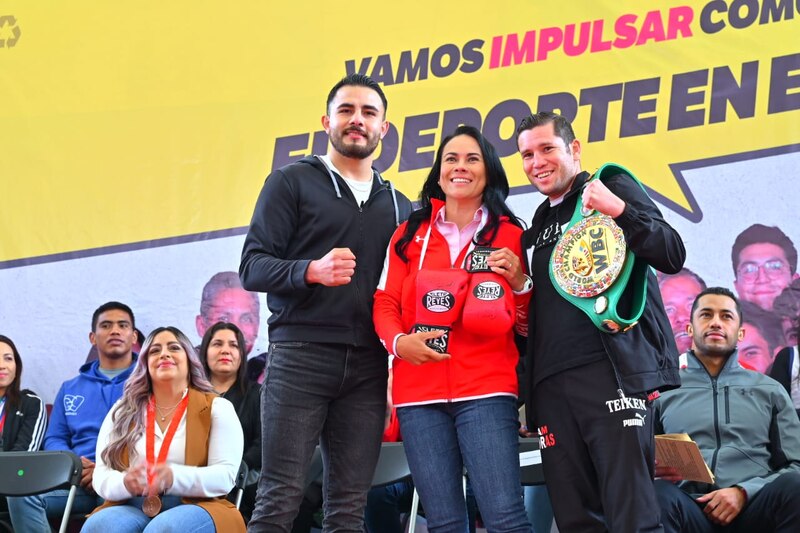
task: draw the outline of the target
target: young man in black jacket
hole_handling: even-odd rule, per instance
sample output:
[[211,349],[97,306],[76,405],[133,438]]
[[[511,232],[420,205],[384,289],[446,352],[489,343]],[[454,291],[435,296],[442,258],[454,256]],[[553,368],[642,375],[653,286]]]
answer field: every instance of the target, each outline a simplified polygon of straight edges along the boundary
[[[558,527],[563,531],[661,531],[653,487],[654,447],[650,400],[656,391],[679,386],[678,353],[651,266],[666,273],[677,273],[682,268],[686,253],[679,234],[665,222],[657,207],[630,176],[621,173],[587,183],[590,174],[581,170],[581,146],[566,118],[544,111],[523,119],[516,133],[525,172],[533,186],[548,198],[539,206],[524,239],[530,255],[534,294],[531,300],[524,383],[529,428],[538,428],[545,475]],[[601,330],[587,314],[560,294],[551,280],[551,257],[578,205],[611,217],[621,230],[628,248],[648,266],[641,270],[647,278],[642,314],[635,326],[616,333]],[[627,317],[634,307],[633,282],[621,293],[618,308]],[[610,303],[598,298],[593,309],[600,314]]]
[[268,177],[257,202],[243,250],[240,275],[245,290],[267,292],[270,347],[262,394],[262,432],[263,462],[255,511],[249,524],[249,531],[289,531],[303,496],[307,470],[315,446],[319,441],[325,464],[325,504],[324,531],[362,531],[365,502],[379,452],[384,419],[387,379],[387,353],[377,338],[372,321],[372,300],[382,269],[386,248],[396,227],[410,215],[411,203],[372,168],[373,153],[388,130],[386,99],[379,85],[367,76],[353,74],[338,82],[329,93],[323,124],[331,142],[327,155],[310,157],[276,170]]

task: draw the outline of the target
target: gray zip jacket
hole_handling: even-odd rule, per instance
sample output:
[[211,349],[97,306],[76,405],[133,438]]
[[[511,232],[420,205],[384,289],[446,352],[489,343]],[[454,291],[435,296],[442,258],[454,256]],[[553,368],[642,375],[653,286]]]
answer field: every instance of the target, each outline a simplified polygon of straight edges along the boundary
[[739,365],[736,350],[728,359],[718,376],[714,379],[690,349],[687,353],[688,367],[680,370],[681,388],[664,392],[654,403],[655,433],[687,433],[696,441],[705,460],[715,476],[716,484],[711,485],[693,482],[682,482],[681,488],[689,494],[704,494],[720,488],[739,486],[744,488],[750,500],[764,486],[782,474],[790,472],[800,472],[800,423],[789,396],[778,382],[761,373],[745,369]]

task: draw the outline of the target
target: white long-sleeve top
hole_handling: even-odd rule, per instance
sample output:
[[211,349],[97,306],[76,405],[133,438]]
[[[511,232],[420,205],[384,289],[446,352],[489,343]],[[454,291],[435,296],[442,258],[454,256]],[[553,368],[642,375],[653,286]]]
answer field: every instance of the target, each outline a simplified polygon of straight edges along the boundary
[[[166,462],[171,467],[173,474],[173,484],[165,493],[185,497],[214,497],[226,495],[233,487],[243,454],[243,434],[239,420],[232,404],[224,398],[218,397],[212,401],[208,456],[208,466],[185,466],[186,420],[186,412],[184,412],[169,449]],[[98,436],[96,452],[97,461],[93,477],[93,486],[98,495],[107,500],[117,501],[126,500],[136,495],[130,494],[123,482],[125,473],[111,468],[104,463],[101,452],[108,444],[113,425],[112,414],[118,406],[118,401],[105,417]],[[131,466],[146,461],[146,442],[144,434],[135,445],[135,451],[131,455]],[[166,433],[156,423],[154,449],[157,458]]]

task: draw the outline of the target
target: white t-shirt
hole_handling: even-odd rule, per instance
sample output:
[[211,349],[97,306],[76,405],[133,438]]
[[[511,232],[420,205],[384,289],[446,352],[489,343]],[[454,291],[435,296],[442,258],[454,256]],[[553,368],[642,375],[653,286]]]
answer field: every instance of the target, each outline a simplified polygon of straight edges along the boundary
[[327,165],[330,170],[334,171],[341,176],[348,186],[353,194],[358,205],[364,204],[369,198],[372,189],[374,177],[373,175],[368,181],[362,181],[346,178],[333,164],[327,155],[323,155],[318,157]]

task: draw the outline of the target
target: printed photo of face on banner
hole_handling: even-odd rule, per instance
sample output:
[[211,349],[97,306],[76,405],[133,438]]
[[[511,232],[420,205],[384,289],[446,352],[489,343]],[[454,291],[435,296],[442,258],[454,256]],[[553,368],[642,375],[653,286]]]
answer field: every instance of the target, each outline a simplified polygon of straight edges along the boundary
[[797,269],[797,249],[789,237],[778,227],[771,227],[761,224],[753,224],[737,236],[733,244],[731,255],[735,287],[739,297],[744,302],[750,302],[768,311],[772,311],[775,300],[792,281],[798,278]]
[[689,334],[687,328],[691,320],[691,310],[694,300],[699,293],[706,288],[706,284],[702,278],[687,268],[683,268],[679,273],[672,275],[666,275],[659,272],[658,279],[659,287],[664,305],[678,349],[679,354],[685,353],[692,346],[692,338]]
[[218,322],[230,322],[239,327],[245,337],[245,354],[249,354],[252,350],[259,332],[260,306],[257,294],[249,292],[243,289],[237,272],[229,271],[215,273],[205,285],[202,292],[200,307],[200,312],[197,316],[195,322],[198,335],[201,339],[209,327]]
[[[208,329],[218,322],[229,322],[235,324],[241,331],[244,337],[245,344],[242,356],[246,359],[252,352],[259,333],[260,317],[260,301],[257,293],[246,291],[242,286],[238,273],[233,271],[225,271],[214,274],[208,281],[203,288],[200,306],[200,313],[196,316],[195,323],[198,335],[202,339]],[[266,354],[261,354],[253,357],[247,361],[247,371],[248,379],[252,381],[258,381],[262,375],[266,360]]]
[[783,333],[777,316],[773,313],[762,309],[753,303],[744,301],[741,305],[742,309],[742,326],[744,330],[744,336],[738,345],[740,363],[744,366],[763,373],[767,373],[771,367],[775,356],[783,346]]
[[781,326],[784,336],[784,346],[794,346],[798,345],[798,337],[800,334],[800,279],[795,279],[776,299],[774,303],[774,311],[781,321]]

